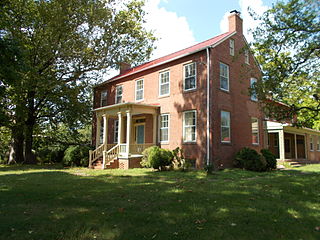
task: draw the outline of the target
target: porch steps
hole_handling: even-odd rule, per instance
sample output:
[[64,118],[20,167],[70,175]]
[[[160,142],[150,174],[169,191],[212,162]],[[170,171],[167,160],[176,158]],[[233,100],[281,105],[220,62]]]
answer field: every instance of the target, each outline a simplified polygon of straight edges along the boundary
[[289,165],[294,168],[299,167],[303,166],[302,165],[300,162],[292,161],[291,162],[290,160]]
[[[118,159],[114,158],[116,159],[114,159],[108,163],[106,165],[105,169],[114,169],[119,168],[119,163]],[[103,162],[102,158],[101,158],[97,160],[92,164],[92,168],[95,169],[102,169],[102,162]]]

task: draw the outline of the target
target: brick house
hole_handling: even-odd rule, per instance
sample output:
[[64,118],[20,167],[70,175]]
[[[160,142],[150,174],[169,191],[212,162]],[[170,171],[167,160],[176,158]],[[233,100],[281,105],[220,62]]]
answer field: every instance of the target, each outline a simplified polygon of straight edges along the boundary
[[259,67],[249,50],[242,29],[242,20],[238,11],[232,11],[229,17],[229,31],[193,46],[132,68],[123,62],[120,66],[120,74],[94,87],[94,98],[93,143],[97,148],[90,152],[90,167],[100,161],[102,168],[130,168],[139,166],[142,151],[149,146],[155,145],[172,150],[177,147],[183,148],[186,157],[194,160],[196,168],[200,168],[210,163],[220,168],[232,167],[235,153],[243,147],[250,147],[259,151],[266,146],[269,139],[263,115],[259,108],[256,96],[249,94],[249,89],[261,75]]

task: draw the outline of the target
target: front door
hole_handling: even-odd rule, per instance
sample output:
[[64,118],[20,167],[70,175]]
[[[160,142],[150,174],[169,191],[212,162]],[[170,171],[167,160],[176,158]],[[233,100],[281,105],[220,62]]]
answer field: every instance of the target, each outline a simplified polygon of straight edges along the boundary
[[290,159],[292,158],[291,143],[291,139],[289,138],[285,138],[285,145],[284,143],[285,147],[285,157],[286,159]]
[[144,144],[145,142],[145,125],[138,125],[136,126],[135,127],[135,138],[136,144]]

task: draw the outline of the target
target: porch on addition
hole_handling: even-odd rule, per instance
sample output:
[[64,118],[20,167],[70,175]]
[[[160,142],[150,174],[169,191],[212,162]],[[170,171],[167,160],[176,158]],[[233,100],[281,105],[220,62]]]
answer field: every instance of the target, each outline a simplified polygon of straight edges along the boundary
[[160,106],[135,103],[121,103],[95,109],[96,119],[95,143],[96,149],[89,152],[89,167],[93,168],[99,161],[101,165],[101,169],[110,168],[119,168],[126,169],[140,166],[141,155],[144,149],[157,144],[157,122]]

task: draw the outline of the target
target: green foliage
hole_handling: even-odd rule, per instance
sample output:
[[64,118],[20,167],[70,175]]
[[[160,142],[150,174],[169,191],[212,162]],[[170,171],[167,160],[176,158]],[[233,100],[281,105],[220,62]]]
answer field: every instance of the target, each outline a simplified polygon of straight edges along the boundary
[[242,148],[236,155],[235,160],[235,167],[242,168],[247,170],[260,172],[265,171],[266,171],[267,164],[265,159],[261,157],[261,156],[256,150],[248,148],[244,147],[246,148]]
[[120,61],[137,64],[148,59],[152,51],[154,38],[151,33],[144,29],[145,14],[143,8],[144,2],[137,0],[90,0],[86,1],[70,0],[58,0],[44,1],[28,0],[24,1],[16,0],[6,0],[1,4],[0,17],[0,125],[5,125],[12,129],[16,128],[23,132],[24,138],[20,140],[25,142],[20,147],[25,146],[25,154],[27,162],[32,159],[31,153],[33,148],[33,136],[40,135],[62,123],[70,129],[78,129],[91,121],[91,99],[92,85],[103,79],[101,75],[112,68],[117,68]]
[[276,157],[270,150],[266,149],[263,149],[260,151],[262,155],[266,161],[267,165],[266,167],[268,170],[277,169],[277,162]]
[[81,146],[77,145],[79,146],[71,146],[66,149],[64,153],[63,162],[62,162],[64,166],[80,166],[87,167],[88,165],[88,160],[89,162],[88,155],[90,149],[91,151],[91,147],[87,146]]
[[209,175],[213,173],[214,169],[214,165],[212,164],[208,164],[210,165],[206,165],[205,164],[204,169],[207,175]]
[[173,165],[174,169],[176,169],[182,171],[186,171],[191,167],[191,163],[190,160],[185,158],[183,151],[184,150],[178,147],[172,151],[173,157]]
[[152,146],[143,151],[143,158],[141,164],[142,166],[147,167],[151,167],[158,170],[164,170],[165,168],[166,167],[171,165],[173,160],[173,155],[171,151],[166,149],[159,148],[158,146]]
[[10,141],[10,130],[8,128],[4,127],[0,127],[0,164],[2,164],[7,163],[8,159],[7,154],[8,156]]
[[263,71],[263,81],[258,82],[257,89],[258,95],[261,100],[271,99],[286,104],[286,108],[269,101],[265,102],[265,111],[273,118],[279,120],[284,120],[291,119],[297,116],[297,120],[296,125],[319,128],[320,114],[320,22],[319,14],[320,4],[318,0],[290,0],[278,2],[261,16],[254,16],[262,22],[253,32],[254,38],[253,48]]

